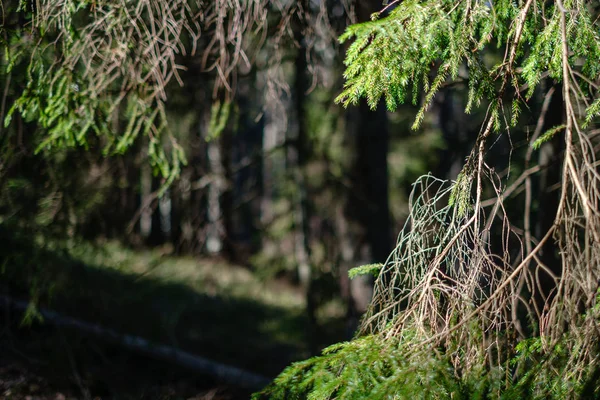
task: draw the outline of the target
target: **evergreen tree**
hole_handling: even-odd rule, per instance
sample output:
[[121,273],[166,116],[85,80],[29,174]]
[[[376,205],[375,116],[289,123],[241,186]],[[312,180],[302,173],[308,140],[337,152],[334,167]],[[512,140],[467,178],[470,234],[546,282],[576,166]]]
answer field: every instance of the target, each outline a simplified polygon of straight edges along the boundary
[[[355,340],[330,347],[321,356],[292,365],[256,398],[487,398],[555,398],[594,397],[599,394],[598,373],[600,246],[600,177],[597,172],[600,65],[600,8],[596,2],[580,0],[473,1],[435,0],[395,0],[372,16],[372,21],[351,26],[340,40],[353,40],[346,55],[345,88],[337,100],[347,107],[365,98],[373,110],[383,98],[390,111],[407,101],[420,105],[413,126],[419,128],[436,95],[444,87],[463,80],[467,85],[466,114],[484,110],[481,127],[460,174],[453,183],[428,176],[420,178],[413,187],[410,215],[393,252],[383,264],[365,266],[351,271],[351,275],[376,274],[375,295]],[[502,136],[529,143],[521,162],[512,162],[505,174],[493,168],[501,163],[491,157],[493,145]],[[549,164],[560,165],[558,203],[553,207],[546,206],[547,186],[536,192],[531,181],[539,171],[553,167]],[[551,140],[561,140],[564,148],[555,162],[531,166],[532,153]],[[536,212],[545,219],[535,232],[531,220]],[[553,94],[560,99],[559,107],[549,105]],[[559,268],[545,263],[552,259],[558,260]],[[534,134],[524,135],[530,123]]]

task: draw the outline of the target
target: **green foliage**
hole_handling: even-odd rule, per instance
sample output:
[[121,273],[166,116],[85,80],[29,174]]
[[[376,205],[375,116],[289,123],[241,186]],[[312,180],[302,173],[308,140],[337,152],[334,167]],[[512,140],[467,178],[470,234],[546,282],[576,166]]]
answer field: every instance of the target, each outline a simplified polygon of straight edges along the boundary
[[36,322],[43,322],[43,317],[40,313],[36,305],[37,300],[31,299],[23,315],[21,322],[21,326],[29,326]]
[[[372,109],[376,107],[380,98],[384,97],[388,109],[393,110],[410,97],[414,105],[419,101],[419,94],[423,91],[425,98],[412,127],[418,128],[435,95],[448,78],[457,79],[462,66],[465,61],[470,69],[471,85],[469,95],[469,106],[480,103],[485,96],[493,93],[493,86],[491,78],[476,50],[482,48],[489,42],[496,23],[494,15],[486,4],[448,1],[403,1],[386,18],[351,26],[339,40],[344,41],[355,38],[348,50],[345,62],[347,68],[344,76],[346,80],[345,89],[336,100],[346,106],[357,103],[361,97],[365,97]],[[467,13],[465,7],[472,7]]]
[[[184,153],[169,132],[164,106],[164,87],[172,75],[165,66],[157,65],[155,57],[164,52],[165,60],[169,59],[170,43],[157,43],[151,36],[155,29],[148,29],[154,21],[151,14],[156,11],[144,4],[124,3],[107,2],[100,8],[87,1],[73,0],[59,3],[47,2],[33,7],[33,3],[22,1],[17,9],[8,5],[5,18],[10,21],[20,18],[29,21],[23,26],[6,25],[7,43],[3,43],[4,57],[3,74],[24,74],[25,84],[19,91],[3,122],[8,127],[16,112],[38,129],[35,137],[36,151],[47,156],[53,152],[74,148],[101,147],[106,156],[125,154],[141,136],[147,138],[148,149],[146,153],[157,174],[161,174],[167,184],[173,181],[186,161]],[[164,30],[166,41],[178,41],[179,37],[170,30]],[[124,122],[125,129],[120,132],[120,122]],[[144,24],[145,34],[138,29]],[[176,24],[185,24],[185,19]]]
[[[349,27],[339,40],[354,40],[347,49],[344,89],[335,101],[347,106],[363,100],[374,110],[383,98],[389,111],[408,101],[421,105],[412,128],[419,128],[437,92],[457,80],[466,81],[468,92],[465,113],[483,104],[488,108],[475,148],[451,189],[432,179],[421,180],[416,200],[411,193],[411,215],[394,251],[378,275],[373,302],[363,322],[361,333],[370,334],[326,349],[321,356],[291,365],[268,387],[254,398],[292,399],[511,398],[555,399],[597,396],[599,369],[596,362],[598,349],[594,341],[597,336],[597,308],[586,303],[587,312],[579,313],[577,322],[569,318],[582,303],[561,304],[558,300],[546,305],[565,315],[542,315],[569,326],[573,333],[546,328],[561,335],[533,338],[516,343],[515,309],[525,292],[509,292],[517,273],[527,271],[522,256],[515,262],[510,255],[514,240],[507,230],[503,257],[491,244],[489,227],[494,221],[496,208],[484,225],[477,217],[464,222],[473,207],[471,192],[475,179],[482,180],[490,169],[485,163],[486,142],[491,132],[500,133],[518,125],[522,112],[542,87],[561,82],[574,99],[566,107],[581,144],[589,139],[577,129],[592,125],[600,112],[597,81],[600,75],[600,33],[597,2],[565,0],[561,2],[500,0],[492,2],[441,0],[407,0],[396,2],[385,18],[375,13],[371,21]],[[546,132],[532,144],[535,149],[567,127],[559,125]],[[351,270],[351,276],[379,271],[382,265],[368,265]],[[494,44],[504,55],[500,61],[488,56],[495,53]],[[485,220],[488,212],[481,208],[474,211]],[[444,198],[450,199],[447,207],[437,205]],[[525,269],[510,274],[515,265]],[[565,253],[582,254],[568,247]],[[505,213],[503,227],[510,226]],[[596,247],[586,244],[586,251]]]
[[354,278],[361,275],[372,275],[377,277],[383,266],[383,264],[379,263],[364,265],[350,269],[348,275],[349,273],[350,280]]
[[227,123],[229,119],[231,108],[231,101],[226,101],[222,103],[222,105],[220,101],[215,101],[212,105],[211,109],[211,113],[207,137],[206,138],[207,141],[211,141],[217,139],[221,134],[225,128]]
[[377,336],[366,336],[355,340],[334,345],[324,350],[322,355],[290,365],[269,387],[254,395],[252,399],[313,399],[317,400],[336,399],[414,399],[447,398],[451,395],[455,398],[464,398],[460,382],[453,374],[451,366],[447,359],[438,360],[428,357],[417,359],[408,358],[401,344],[394,340],[387,341]]
[[[373,109],[383,96],[388,109],[393,110],[409,99],[415,104],[422,103],[412,128],[418,128],[435,95],[443,85],[458,78],[466,79],[468,85],[467,114],[484,101],[498,102],[498,88],[505,89],[505,82],[511,83],[517,93],[526,88],[525,100],[529,100],[545,76],[562,81],[560,13],[557,7],[542,1],[535,1],[523,16],[523,7],[512,1],[502,0],[493,3],[444,0],[407,0],[399,3],[387,17],[379,19],[376,13],[374,20],[349,27],[339,40],[343,42],[355,38],[346,55],[345,88],[336,100],[346,106],[357,103],[363,97]],[[600,38],[597,19],[593,19],[588,2],[564,2],[576,11],[567,14],[568,46],[571,52],[569,58],[571,62],[581,64],[582,88],[587,91],[595,91],[593,83],[600,73],[600,68],[595,60],[600,59]],[[484,53],[494,42],[499,46],[506,45],[506,55],[500,64],[489,66],[484,60]],[[512,102],[511,126],[515,126],[520,114],[522,101],[518,94]],[[495,132],[500,130],[500,102],[491,109]],[[586,111],[589,121],[598,114],[599,105],[595,103]],[[516,30],[521,15],[523,18],[519,37]],[[514,57],[507,56],[514,50]]]
[[487,369],[483,366],[469,371],[455,366],[452,361],[459,353],[429,345],[416,353],[408,348],[412,339],[409,332],[404,332],[405,342],[376,335],[366,336],[354,340],[333,345],[323,351],[322,355],[293,364],[284,370],[267,388],[253,396],[253,400],[268,399],[437,399],[485,399],[489,398],[510,399],[553,399],[576,398],[589,393],[589,381],[595,378],[597,367],[591,364],[579,374],[570,373],[565,343],[575,338],[567,336],[549,352],[544,350],[546,345],[543,338],[534,338],[522,341],[516,346],[514,356],[502,367]]
[[557,133],[563,131],[566,127],[565,125],[561,125],[552,128],[547,131],[532,143],[532,147],[537,150],[541,147],[541,145],[547,142],[553,138]]
[[460,218],[468,214],[468,212],[472,209],[471,198],[471,188],[472,178],[463,172],[460,172],[452,187],[449,199],[448,204],[455,207],[457,211],[457,216]]
[[599,115],[600,115],[600,98],[598,98],[587,108],[586,113],[586,117],[584,125],[584,128],[588,126],[591,123],[593,119]]

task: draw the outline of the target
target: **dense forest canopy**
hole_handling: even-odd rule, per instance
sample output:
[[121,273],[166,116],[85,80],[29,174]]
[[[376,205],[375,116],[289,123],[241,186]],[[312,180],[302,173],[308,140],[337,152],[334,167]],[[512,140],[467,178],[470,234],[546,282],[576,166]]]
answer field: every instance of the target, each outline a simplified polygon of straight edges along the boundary
[[[25,236],[62,239],[113,237],[135,246],[171,246],[179,253],[222,254],[251,266],[257,275],[292,276],[306,297],[308,346],[313,354],[319,349],[320,319],[334,296],[343,299],[347,330],[353,330],[361,312],[365,311],[355,339],[327,348],[322,355],[292,365],[256,398],[347,398],[482,397],[567,398],[598,395],[598,283],[600,279],[600,232],[598,163],[600,100],[600,5],[591,0],[479,0],[309,1],[225,0],[213,1],[12,1],[2,2],[3,83],[0,176],[0,232],[14,229]],[[400,231],[393,249],[394,225]]]

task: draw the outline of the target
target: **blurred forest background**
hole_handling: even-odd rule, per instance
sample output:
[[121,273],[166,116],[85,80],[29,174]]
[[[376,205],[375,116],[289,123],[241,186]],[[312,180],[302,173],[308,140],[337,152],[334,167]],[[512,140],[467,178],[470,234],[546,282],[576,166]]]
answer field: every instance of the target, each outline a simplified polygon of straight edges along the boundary
[[[343,88],[345,46],[337,40],[349,24],[366,21],[383,6],[381,0],[179,1],[73,0],[37,2],[6,0],[2,2],[0,81],[0,161],[0,295],[4,303],[0,339],[0,387],[7,399],[50,392],[77,398],[165,398],[221,396],[234,399],[257,387],[237,387],[206,366],[203,379],[174,359],[164,360],[122,346],[123,339],[109,333],[131,335],[270,378],[291,362],[315,354],[326,345],[351,338],[370,299],[373,283],[367,278],[348,279],[349,268],[386,261],[407,215],[411,183],[427,172],[441,179],[456,179],[480,129],[480,111],[464,114],[468,86],[466,67],[461,80],[443,85],[419,130],[410,129],[420,101],[389,113],[382,104],[373,111],[365,102],[345,109],[333,101]],[[546,96],[550,84],[537,94],[514,131],[517,142],[501,134],[488,151],[490,162],[507,182],[525,169],[533,156],[545,167],[532,184],[549,189],[559,180],[559,164],[552,165],[561,143],[551,140],[533,155],[528,140],[537,120],[526,116],[549,108],[543,129],[562,124],[560,89]],[[552,189],[549,195],[534,199],[534,232],[546,232],[558,195]],[[52,315],[68,317],[108,331],[87,331]],[[503,49],[491,50],[487,58],[500,60]]]

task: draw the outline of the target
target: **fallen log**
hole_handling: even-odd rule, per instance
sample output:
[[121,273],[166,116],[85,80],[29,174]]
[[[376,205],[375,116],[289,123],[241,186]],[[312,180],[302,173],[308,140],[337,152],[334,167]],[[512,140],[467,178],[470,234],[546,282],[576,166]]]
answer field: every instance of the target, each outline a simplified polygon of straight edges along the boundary
[[[119,333],[111,329],[95,324],[88,323],[74,318],[62,315],[54,311],[42,308],[36,309],[44,320],[56,325],[75,329],[82,332],[124,347],[130,350],[183,367],[215,379],[220,382],[246,389],[259,390],[269,383],[270,379],[260,375],[249,372],[239,368],[221,363],[199,356],[188,353],[174,347],[152,342],[141,337]],[[0,295],[0,305],[17,309],[24,312],[30,304],[26,301],[17,300],[5,295]]]

